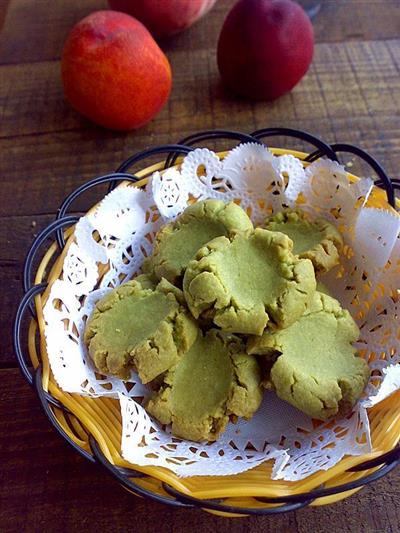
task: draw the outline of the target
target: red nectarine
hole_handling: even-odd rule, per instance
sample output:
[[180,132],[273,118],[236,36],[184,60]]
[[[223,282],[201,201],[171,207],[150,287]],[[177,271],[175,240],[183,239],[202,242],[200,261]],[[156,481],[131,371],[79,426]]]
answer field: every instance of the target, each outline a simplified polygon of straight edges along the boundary
[[108,0],[109,4],[112,9],[130,14],[142,22],[155,37],[162,38],[177,33],[189,27],[209,11],[217,0]]
[[223,82],[236,93],[258,100],[272,100],[292,89],[308,70],[313,54],[313,30],[309,18],[299,4],[290,0],[240,0],[229,13],[224,23],[218,42],[218,66]]
[[143,24],[128,15],[112,11],[99,11],[91,14],[78,23],[71,31],[64,46],[61,65],[64,90],[67,99],[75,109],[99,125],[118,130],[128,130],[140,127],[154,117],[166,102],[171,91],[171,69],[166,57]]

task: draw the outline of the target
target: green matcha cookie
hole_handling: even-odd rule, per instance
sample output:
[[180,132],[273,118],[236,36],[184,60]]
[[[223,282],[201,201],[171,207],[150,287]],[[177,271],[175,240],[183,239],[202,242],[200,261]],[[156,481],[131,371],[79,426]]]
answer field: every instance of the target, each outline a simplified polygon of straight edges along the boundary
[[343,245],[343,240],[341,235],[335,227],[327,221],[322,218],[318,218],[311,222],[306,217],[305,213],[299,210],[287,210],[268,218],[265,223],[266,230],[277,231],[287,234],[294,244],[292,252],[302,258],[307,258],[311,260],[317,272],[326,272],[339,263],[339,253]]
[[232,232],[252,229],[253,225],[244,210],[233,202],[227,203],[217,200],[207,200],[197,202],[188,207],[177,220],[164,226],[157,234],[152,256],[146,260],[142,269],[147,272],[153,271],[157,278],[165,278],[173,283],[177,283],[181,278],[188,263],[195,255],[199,248],[217,236],[227,236]]
[[260,335],[268,324],[285,327],[293,323],[303,314],[315,291],[316,285],[314,270],[311,261],[294,256],[292,252],[292,241],[284,234],[258,228],[252,231],[236,234],[229,237],[217,237],[198,251],[196,258],[189,263],[184,277],[183,286],[186,301],[194,317],[197,318],[203,314],[212,315],[214,323],[226,331],[238,333]]
[[347,310],[342,309],[338,301],[327,295],[317,292],[309,309],[299,320],[284,330],[273,332],[265,332],[262,336],[249,339],[247,350],[249,354],[259,354],[267,358],[267,364],[270,363],[270,381],[278,396],[313,418],[324,420],[338,413],[345,414],[353,407],[361,395],[369,377],[369,369],[366,361],[356,355],[356,351],[351,343],[357,340],[359,335],[358,327]]
[[172,432],[175,436],[195,441],[207,440],[214,441],[225,428],[231,415],[250,418],[258,408],[262,399],[259,368],[255,358],[246,354],[242,342],[235,337],[224,335],[216,330],[211,330],[203,337],[200,333],[196,341],[184,357],[180,359],[175,368],[167,372],[162,386],[149,401],[146,410],[162,424],[172,424]]
[[86,326],[84,338],[90,356],[101,373],[114,375],[127,380],[131,369],[135,369],[143,383],[148,383],[177,363],[181,355],[188,350],[195,340],[198,330],[197,326],[179,300],[183,300],[183,293],[174,287],[175,293],[170,292],[170,284],[161,283],[154,289],[142,286],[149,284],[149,279],[139,276],[139,281],[130,281],[113,290],[98,302],[95,309]]

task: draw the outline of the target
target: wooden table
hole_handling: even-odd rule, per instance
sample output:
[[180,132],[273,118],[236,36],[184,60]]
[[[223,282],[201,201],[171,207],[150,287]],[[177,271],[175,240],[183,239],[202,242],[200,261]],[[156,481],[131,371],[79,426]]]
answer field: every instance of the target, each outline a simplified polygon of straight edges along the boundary
[[[194,510],[180,511],[132,497],[98,468],[90,465],[70,450],[49,426],[34,395],[17,371],[11,341],[11,327],[16,304],[21,295],[21,267],[25,252],[35,234],[52,219],[62,199],[77,186],[90,178],[112,170],[128,155],[143,148],[176,140],[197,130],[213,128],[230,128],[249,132],[259,127],[284,126],[306,129],[332,142],[340,141],[358,144],[380,159],[393,177],[399,177],[400,153],[400,0],[322,0],[320,12],[314,20],[316,43],[314,62],[306,78],[289,94],[272,104],[246,102],[226,93],[220,85],[215,58],[215,49],[219,28],[233,0],[220,0],[211,14],[193,28],[163,45],[174,70],[174,87],[168,106],[147,126],[134,133],[115,133],[98,128],[79,116],[64,102],[59,73],[59,59],[64,39],[74,23],[92,11],[106,7],[106,0],[35,0],[2,0],[0,10],[0,172],[1,180],[0,269],[1,289],[0,314],[2,337],[0,353],[1,404],[0,447],[1,452],[0,527],[1,531],[194,531],[234,530],[305,532],[339,531],[396,532],[400,529],[398,501],[400,490],[400,471],[395,472],[349,499],[328,507],[306,509],[278,517],[227,520]],[[303,3],[315,5],[316,0]],[[86,205],[95,200],[92,195]]]

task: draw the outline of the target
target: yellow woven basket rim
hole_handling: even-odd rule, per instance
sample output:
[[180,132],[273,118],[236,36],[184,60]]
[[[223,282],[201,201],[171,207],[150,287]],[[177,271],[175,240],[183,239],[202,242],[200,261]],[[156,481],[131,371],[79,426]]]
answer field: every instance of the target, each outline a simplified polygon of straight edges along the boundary
[[[256,497],[278,497],[305,493],[320,486],[331,487],[359,479],[373,472],[377,468],[359,472],[347,472],[348,469],[393,449],[400,440],[400,391],[369,410],[373,452],[359,456],[347,456],[327,471],[320,471],[300,481],[271,481],[272,461],[268,461],[246,472],[232,476],[203,476],[180,478],[171,471],[161,467],[135,465],[134,469],[146,475],[134,481],[144,487],[163,496],[167,495],[162,486],[162,481],[183,493],[201,499],[224,498],[226,504],[255,508],[266,505],[256,501]],[[64,234],[66,241],[65,247],[57,257],[58,249],[56,243],[52,244],[45,253],[36,272],[34,284],[48,283],[44,293],[35,297],[37,320],[32,319],[29,326],[28,339],[29,356],[35,369],[42,363],[42,384],[44,389],[65,406],[72,414],[68,414],[55,407],[51,407],[60,427],[80,448],[90,453],[89,435],[96,440],[103,454],[111,464],[120,467],[133,467],[121,456],[121,416],[118,400],[103,397],[94,399],[62,391],[58,386],[50,370],[44,333],[43,309],[53,284],[61,275],[64,260],[70,245],[74,240],[74,228],[70,227]],[[135,183],[121,182],[118,187],[134,186],[143,188],[152,172],[163,170],[164,160],[135,173],[141,180]],[[367,205],[397,212],[387,203],[385,191],[374,187]],[[360,488],[348,492],[319,498],[310,504],[315,506],[333,503],[349,496]],[[278,148],[268,148],[275,155],[290,154],[304,161],[308,153]],[[349,180],[354,181],[361,179],[349,173]],[[225,151],[216,153],[222,159],[227,155]],[[88,212],[95,210],[99,204],[95,204]],[[36,341],[37,334],[40,340],[38,349]],[[179,166],[181,157],[174,166]],[[224,516],[230,514],[215,512]],[[105,270],[99,274],[104,275]]]

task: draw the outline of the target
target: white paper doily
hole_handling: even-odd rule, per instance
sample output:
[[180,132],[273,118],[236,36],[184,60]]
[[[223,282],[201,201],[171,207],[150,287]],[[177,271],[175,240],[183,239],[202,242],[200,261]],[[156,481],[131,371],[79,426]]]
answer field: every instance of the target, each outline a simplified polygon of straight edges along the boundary
[[[120,398],[123,425],[122,450],[123,457],[134,464],[165,466],[181,476],[235,474],[253,467],[268,459],[275,459],[273,479],[299,480],[319,470],[331,468],[346,454],[362,454],[370,451],[370,435],[366,409],[400,388],[399,304],[391,296],[399,286],[400,258],[399,234],[400,218],[390,212],[364,207],[373,183],[368,177],[351,184],[343,167],[331,161],[319,160],[304,169],[302,163],[291,155],[275,156],[262,146],[250,143],[234,148],[222,161],[209,149],[196,149],[185,157],[180,167],[154,173],[144,191],[129,185],[122,185],[105,197],[96,210],[80,219],[76,227],[75,240],[68,249],[61,277],[53,285],[44,312],[47,347],[52,371],[57,382],[64,391],[93,396],[111,396]],[[232,424],[217,442],[200,444],[176,439],[157,425],[134,398],[145,397],[150,393],[133,372],[127,385],[121,379],[98,376],[83,345],[83,333],[86,319],[93,309],[96,301],[108,291],[138,273],[144,258],[151,253],[154,234],[163,224],[179,215],[191,201],[212,198],[237,201],[248,212],[255,224],[262,224],[265,215],[295,204],[301,194],[302,207],[314,215],[323,216],[343,231],[346,247],[340,264],[321,279],[358,322],[361,332],[358,347],[374,372],[364,397],[349,416],[324,423],[315,428],[310,419],[271,393],[266,393],[261,407],[252,420]],[[99,272],[106,270],[99,283]]]

